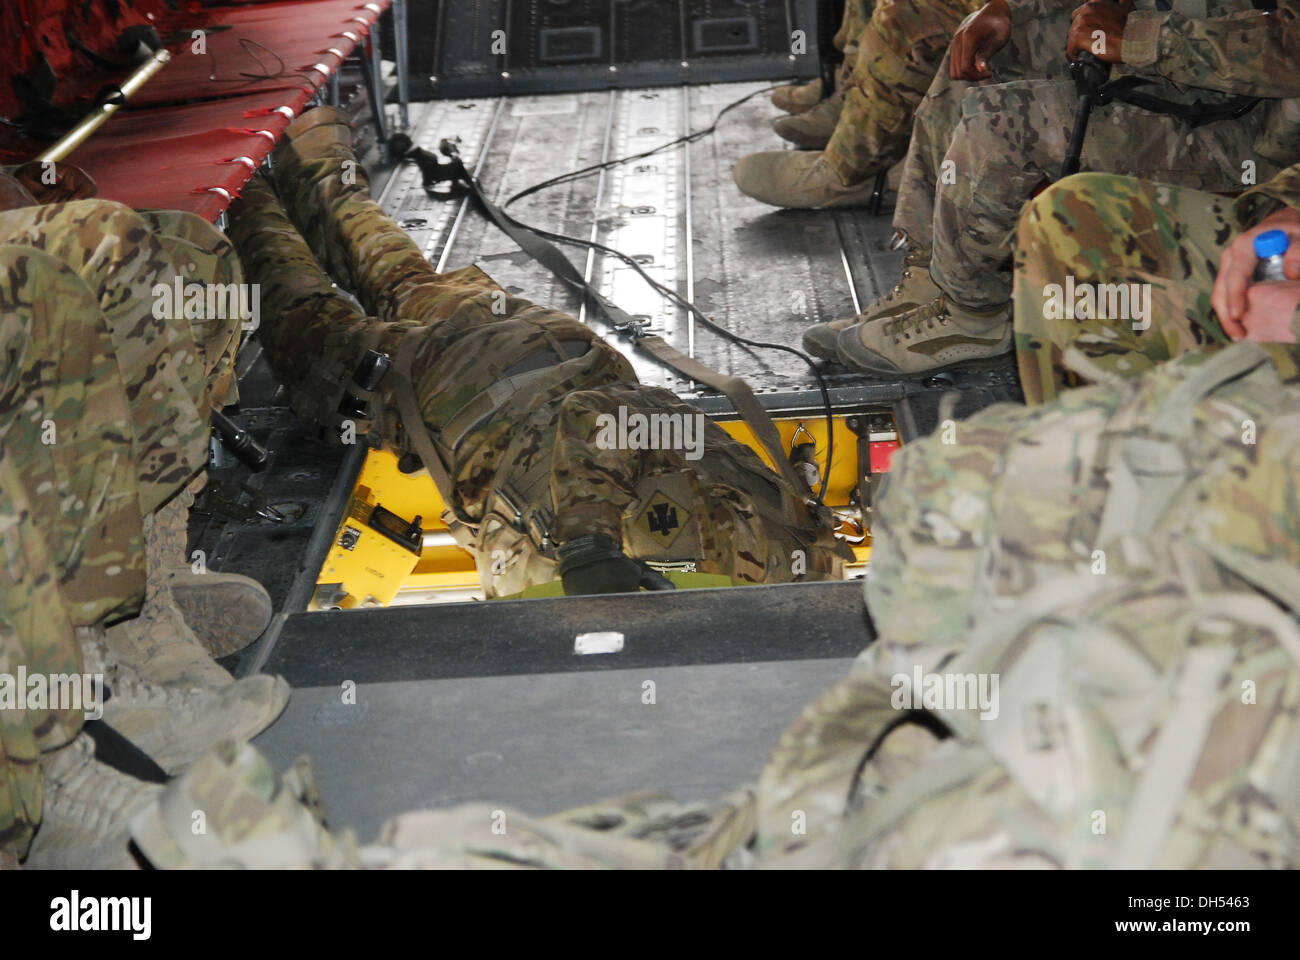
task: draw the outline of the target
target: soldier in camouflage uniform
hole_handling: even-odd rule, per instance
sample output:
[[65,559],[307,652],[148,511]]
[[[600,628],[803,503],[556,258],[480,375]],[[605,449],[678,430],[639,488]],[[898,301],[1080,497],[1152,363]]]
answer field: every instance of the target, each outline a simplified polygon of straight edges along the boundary
[[[1097,1],[1075,9],[1075,0],[1027,3],[994,0],[964,26],[917,115],[893,223],[910,245],[903,282],[852,321],[810,328],[804,338],[806,348],[862,371],[888,377],[924,375],[949,366],[989,364],[1011,349],[1010,240],[1020,208],[1038,186],[1058,175],[1077,104],[1076,89],[1065,75],[1067,35],[1071,50],[1089,50],[1095,29],[1107,35],[1104,58],[1117,66],[1111,78],[1146,78],[1140,92],[1185,105],[1197,99],[1209,109],[1245,95],[1268,98],[1243,115],[1192,126],[1177,118],[1116,101],[1094,109],[1082,150],[1084,169],[1118,167],[1154,180],[1205,190],[1238,191],[1250,176],[1265,179],[1293,160],[1300,116],[1290,79],[1300,48],[1297,3],[1284,1],[1275,14],[1256,11],[1244,0],[1192,4],[1176,2],[1169,13]],[[970,35],[990,36],[998,23],[1008,32],[979,48],[987,65],[975,70]],[[979,84],[951,78],[961,76],[996,78]]]
[[[840,19],[840,28],[830,42],[844,57],[836,74],[836,85],[853,70],[853,61],[858,52],[858,38],[871,16],[872,0],[845,0],[844,15]],[[804,83],[792,83],[772,91],[772,105],[781,111],[796,115],[808,112],[840,92],[838,87],[823,99],[822,77]],[[782,130],[778,119],[774,124],[778,134]],[[839,113],[839,104],[834,110]]]
[[[150,805],[134,822],[133,837],[156,866],[642,867],[1051,867],[1084,868],[1295,867],[1300,864],[1300,539],[1293,517],[1300,466],[1300,387],[1284,385],[1270,356],[1258,343],[1242,343],[1213,355],[1190,354],[1131,380],[1083,367],[1098,382],[1039,408],[1002,404],[903,449],[881,489],[867,602],[879,635],[846,678],[811,705],[781,739],[756,784],[710,804],[678,805],[659,795],[639,794],[541,818],[483,805],[403,814],[385,825],[375,845],[357,850],[350,833],[329,834],[302,762],[281,782],[252,748],[221,748],[168,787],[170,803]],[[208,811],[208,834],[195,838],[188,828],[192,809]]]
[[[264,182],[252,181],[235,211],[231,234],[263,296],[262,343],[297,413],[310,423],[338,428],[340,405],[348,392],[369,398],[373,427],[388,443],[444,470],[453,528],[478,559],[481,580],[488,596],[505,596],[554,579],[558,567],[567,591],[604,592],[662,583],[644,561],[728,576],[736,583],[780,582],[840,575],[834,538],[797,495],[748,449],[708,423],[698,460],[687,449],[636,449],[604,431],[601,416],[672,415],[694,425],[696,412],[665,390],[641,386],[623,357],[572,318],[507,294],[475,266],[438,276],[403,231],[369,197],[368,180],[352,154],[347,118],[331,108],[319,108],[294,121],[276,155],[275,178],[283,209]],[[393,368],[371,396],[350,382],[368,349],[392,357]],[[435,446],[426,452],[401,408],[405,394]],[[330,277],[355,294],[369,315],[332,290]]]
[[837,108],[829,136],[820,143],[788,137],[799,145],[822,152],[763,151],[746,156],[737,163],[732,173],[741,192],[775,206],[794,208],[859,205],[871,198],[875,174],[896,164],[906,154],[914,113],[934,78],[937,66],[961,20],[979,6],[978,0],[882,0],[874,6],[868,23],[858,36],[856,56],[837,97],[843,100],[843,110]]
[[[173,609],[164,610],[158,585],[164,560],[141,541],[147,527],[206,462],[209,406],[226,396],[241,318],[173,315],[157,310],[156,286],[170,287],[176,279],[243,282],[230,246],[210,224],[183,213],[139,214],[118,204],[95,200],[35,205],[18,189],[6,194],[21,205],[0,213],[0,330],[5,346],[0,407],[5,541],[0,674],[97,674],[113,693],[102,719],[169,770],[178,770],[224,736],[250,737],[268,725],[287,703],[287,687],[280,678],[258,677],[236,682],[211,660]],[[26,855],[28,865],[130,865],[124,824],[149,792],[143,785],[96,761],[82,728],[83,713],[34,707],[0,711],[0,841],[7,862]]]
[[[1268,342],[1285,380],[1300,377],[1300,350],[1293,345],[1300,334],[1300,317],[1294,304],[1300,299],[1300,271],[1292,271],[1293,282],[1251,288],[1252,296],[1290,296],[1289,303],[1252,305],[1253,310],[1270,313],[1280,325],[1263,330],[1236,322],[1231,339],[1217,312],[1232,307],[1214,301],[1214,290],[1226,288],[1227,278],[1217,267],[1233,248],[1247,247],[1241,259],[1247,271],[1254,263],[1248,241],[1263,230],[1283,229],[1292,234],[1291,259],[1300,258],[1300,167],[1299,163],[1234,200],[1213,194],[1110,175],[1088,174],[1074,176],[1045,191],[1025,208],[1017,241],[1015,273],[1015,344],[1025,399],[1030,403],[1051,402],[1061,388],[1078,380],[1064,365],[1064,355],[1072,348],[1088,358],[1095,367],[1117,375],[1134,376],[1185,352],[1213,350],[1244,336]],[[1076,288],[1098,290],[1102,285],[1133,284],[1150,291],[1149,317],[1140,322],[1109,316],[1106,307],[1066,314],[1048,307],[1047,293],[1065,286],[1068,277]]]

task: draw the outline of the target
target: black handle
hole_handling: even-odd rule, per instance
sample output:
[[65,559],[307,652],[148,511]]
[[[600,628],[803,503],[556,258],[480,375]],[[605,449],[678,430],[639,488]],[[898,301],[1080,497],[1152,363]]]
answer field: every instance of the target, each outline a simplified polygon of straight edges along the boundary
[[229,449],[243,462],[254,470],[260,470],[268,460],[269,455],[267,450],[253,439],[251,435],[228,418],[221,411],[213,409],[211,413],[211,423],[222,443]]

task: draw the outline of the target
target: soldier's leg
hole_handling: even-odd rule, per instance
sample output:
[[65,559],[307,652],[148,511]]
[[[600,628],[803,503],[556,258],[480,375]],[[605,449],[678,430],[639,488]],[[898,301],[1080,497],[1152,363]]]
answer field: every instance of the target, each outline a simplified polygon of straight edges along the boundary
[[185,278],[170,252],[153,234],[146,220],[129,208],[109,201],[87,200],[0,212],[0,230],[13,245],[36,246],[72,267],[91,290],[107,323],[115,355],[131,407],[141,513],[149,513],[185,484],[206,459],[209,409],[202,354],[183,315],[173,316],[177,305],[170,297],[161,301],[156,291],[175,288],[176,281]]
[[[907,252],[898,284],[855,316],[809,327],[803,332],[802,344],[811,354],[871,369],[858,361],[870,358],[855,350],[856,359],[845,355],[840,348],[840,339],[869,324],[928,305],[940,292],[929,273],[931,251],[935,193],[941,180],[950,179],[953,173],[942,165],[961,114],[962,101],[968,92],[1038,72],[1032,40],[1025,29],[1015,29],[1008,44],[993,58],[996,79],[979,84],[952,80],[949,76],[950,54],[945,53],[932,74],[933,79],[913,115],[892,224],[906,244]],[[827,160],[820,160],[829,178],[838,184],[840,175],[832,172]],[[855,189],[869,193],[871,185],[865,181]],[[898,373],[892,367],[878,372],[893,376]]]
[[480,319],[498,319],[515,313],[524,302],[512,298],[506,303],[503,290],[475,266],[439,275],[407,234],[371,199],[368,178],[351,147],[351,128],[345,115],[332,108],[316,108],[292,123],[276,153],[275,182],[288,217],[333,279],[354,294],[369,313],[392,323],[415,317],[428,325],[456,315],[458,322],[466,322],[465,308],[472,309]]
[[380,337],[389,325],[400,334],[412,325],[388,324],[366,315],[338,291],[266,183],[256,176],[245,187],[241,201],[233,207],[230,234],[246,265],[248,280],[259,285],[261,308],[260,338],[275,376],[285,388],[294,411],[305,420],[320,428],[332,427],[346,388],[369,343],[378,350]]
[[[949,300],[959,305],[985,309],[1006,305],[1011,293],[1011,277],[1006,268],[1011,256],[1011,238],[1020,209],[1036,187],[1057,177],[1078,102],[1075,88],[1066,81],[1039,80],[1004,84],[970,91],[963,103],[963,113],[943,162],[954,172],[950,182],[941,181],[936,191],[931,274]],[[1240,191],[1243,160],[1255,161],[1264,176],[1271,176],[1276,166],[1254,153],[1253,144],[1262,127],[1263,111],[1254,111],[1242,118],[1190,128],[1174,118],[1121,103],[1095,108],[1081,154],[1085,169],[1123,168],[1128,175],[1204,190]]]
[[817,153],[790,151],[762,151],[744,156],[733,168],[733,176],[740,191],[767,204],[790,208],[864,205],[873,195],[873,174],[894,164],[906,153],[914,110],[929,86],[954,30],[974,0],[924,0],[918,4],[896,0],[880,0],[861,36],[854,60],[846,60],[841,85],[834,98],[800,116],[778,120],[774,126],[782,137]]
[[35,508],[34,523],[45,538],[74,623],[82,625],[135,610],[144,584],[144,560],[140,553],[140,512],[133,455],[131,412],[97,297],[68,264],[33,246],[0,245],[0,275],[9,278],[0,288],[0,349],[5,361],[0,390],[0,407],[13,412],[7,435],[13,461],[20,468]]
[[[33,529],[33,503],[28,495],[10,443],[0,444],[0,674],[17,679],[20,669],[31,675],[48,674],[80,675],[83,662],[68,612],[58,587],[58,570],[49,557],[41,531]],[[42,812],[44,794],[39,764],[41,752],[64,747],[81,730],[82,713],[41,709],[17,709],[12,679],[3,695],[6,701],[0,712],[0,854],[15,859],[24,856]]]
[[900,183],[893,225],[912,242],[928,250],[931,244],[934,213],[934,197],[941,180],[950,177],[942,164],[962,114],[962,106],[968,92],[975,89],[994,88],[1005,82],[1041,76],[1041,70],[1036,66],[1031,39],[1023,29],[1015,29],[1007,45],[991,59],[995,79],[978,83],[950,79],[949,75],[950,53],[945,53],[933,74],[933,80],[915,111],[911,135]]
[[191,329],[202,354],[212,405],[217,408],[238,402],[234,363],[243,334],[253,334],[259,321],[257,297],[244,286],[244,272],[231,241],[210,222],[192,213],[172,210],[137,211],[189,280],[213,286],[215,292],[213,313],[188,317]]
[[846,0],[841,25],[832,41],[834,46],[841,51],[856,42],[875,12],[873,0]]
[[[176,633],[202,644],[212,656],[225,656],[245,647],[259,636],[272,615],[271,599],[260,583],[241,575],[210,570],[203,564],[196,570],[186,549],[189,508],[206,480],[204,473],[144,520],[144,543],[148,566],[146,596],[141,616],[118,626],[114,635],[157,651],[159,640],[170,641]],[[215,409],[238,400],[234,364],[243,331],[252,333],[261,320],[257,289],[244,281],[244,273],[231,241],[208,221],[184,211],[143,211],[139,212],[190,282],[198,282],[214,292],[202,315],[188,318],[203,356],[209,394]]]
[[[832,41],[835,48],[845,55],[837,75],[842,78],[851,70],[857,51],[857,39],[871,15],[872,0],[849,0],[845,4],[841,24]],[[790,114],[801,114],[818,106],[822,101],[824,91],[822,77],[810,81],[783,86],[772,92],[770,99],[775,106]]]
[[[1066,349],[1077,349],[1099,368],[1130,377],[1190,350],[1214,349],[1228,342],[1208,302],[1222,248],[1236,231],[1231,200],[1213,194],[1116,175],[1084,173],[1055,184],[1029,203],[1021,216],[1015,256],[1015,342],[1023,390],[1028,403],[1047,403],[1075,380],[1062,361]],[[1151,295],[1148,323],[1070,316],[1061,307],[1070,277],[1073,285],[1134,284]]]
[[867,27],[860,33],[858,55],[845,89],[845,104],[838,124],[824,152],[827,163],[844,184],[859,183],[899,161],[906,153],[915,111],[931,84],[955,29],[965,17],[981,5],[973,0],[923,0],[919,4],[895,0],[880,0]]

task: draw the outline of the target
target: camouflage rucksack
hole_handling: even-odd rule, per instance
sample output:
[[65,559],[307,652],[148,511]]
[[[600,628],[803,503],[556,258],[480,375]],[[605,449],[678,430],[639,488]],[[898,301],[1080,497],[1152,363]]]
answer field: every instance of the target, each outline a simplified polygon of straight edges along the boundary
[[[814,704],[783,738],[759,781],[759,848],[769,858],[791,852],[790,864],[881,866],[1065,865],[1088,866],[1296,865],[1300,858],[1300,724],[1300,630],[1284,608],[1300,599],[1300,522],[1294,478],[1300,465],[1300,391],[1282,387],[1264,351],[1244,343],[1213,356],[1186,357],[1132,381],[1113,381],[1067,394],[1046,409],[996,407],[908,448],[896,460],[878,506],[868,605],[880,636],[845,679]],[[985,715],[943,697],[987,681],[995,696]],[[935,721],[950,738],[918,737],[901,752],[889,745],[919,717]],[[917,676],[942,682],[935,703],[907,695]],[[900,772],[882,779],[873,769],[880,757]]]
[[1057,402],[1038,409],[999,404],[961,423],[944,422],[935,435],[898,452],[883,483],[873,531],[873,556],[866,594],[877,633],[896,642],[910,636],[933,646],[960,642],[972,616],[1013,605],[1038,583],[1069,571],[1100,575],[1147,570],[1149,543],[1186,536],[1247,581],[1292,604],[1300,597],[1300,517],[1294,477],[1300,472],[1300,389],[1282,385],[1267,352],[1246,341],[1218,353],[1186,355],[1131,381],[1094,369],[1077,353],[1066,359],[1096,385],[1067,392]]

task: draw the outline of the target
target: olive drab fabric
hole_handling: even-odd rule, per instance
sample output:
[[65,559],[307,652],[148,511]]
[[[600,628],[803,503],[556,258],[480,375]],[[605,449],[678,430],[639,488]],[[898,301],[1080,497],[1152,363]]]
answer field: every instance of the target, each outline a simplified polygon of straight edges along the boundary
[[[496,597],[555,579],[554,546],[585,534],[604,533],[643,561],[690,562],[701,572],[723,574],[742,584],[836,577],[841,569],[831,536],[758,457],[669,393],[640,385],[627,361],[577,320],[507,293],[475,266],[437,275],[408,236],[369,197],[369,182],[351,150],[351,129],[338,111],[317,107],[292,124],[274,162],[278,200],[266,183],[251,181],[234,213],[232,234],[251,277],[261,285],[261,336],[271,363],[299,415],[330,430],[338,428],[338,408],[367,349],[407,358],[419,411],[454,490],[449,499],[456,515],[478,531],[474,548],[484,589]],[[607,428],[621,413],[673,417],[681,440],[701,439],[696,451],[681,442],[641,446]],[[371,405],[372,426],[399,450],[409,449],[392,378],[386,377]],[[654,514],[657,528],[691,528],[691,535],[653,538],[644,517],[647,506],[663,505],[660,475],[688,475],[689,494],[679,485],[672,510]],[[361,309],[331,289],[331,278],[357,295]]]

